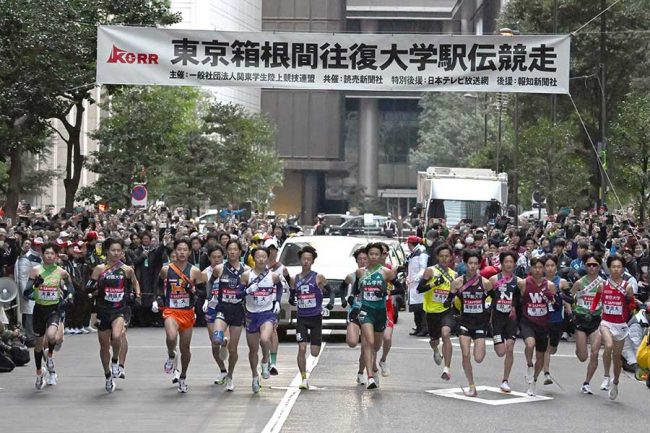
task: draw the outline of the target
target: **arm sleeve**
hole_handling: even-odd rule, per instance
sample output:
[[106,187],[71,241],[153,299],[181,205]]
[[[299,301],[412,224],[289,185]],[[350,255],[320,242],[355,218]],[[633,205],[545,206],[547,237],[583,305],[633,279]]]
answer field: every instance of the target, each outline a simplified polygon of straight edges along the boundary
[[337,294],[335,289],[330,286],[329,283],[324,286],[324,289],[327,289],[329,292],[329,304],[334,304],[336,295]]
[[597,292],[596,295],[595,295],[590,308],[590,311],[593,312],[595,311],[601,298],[602,294],[602,292]]
[[27,281],[25,288],[23,292],[23,296],[25,299],[32,300],[34,299],[33,293],[34,291],[34,279],[30,278]]
[[430,290],[432,288],[430,287],[429,286],[427,280],[426,280],[423,278],[421,278],[417,288],[417,292],[420,293],[424,293]]
[[282,297],[283,289],[283,284],[284,278],[280,274],[278,282],[275,284],[276,294],[276,301],[280,301]]
[[246,294],[246,286],[240,282],[237,287],[236,292],[236,296],[238,299],[242,299],[245,298]]

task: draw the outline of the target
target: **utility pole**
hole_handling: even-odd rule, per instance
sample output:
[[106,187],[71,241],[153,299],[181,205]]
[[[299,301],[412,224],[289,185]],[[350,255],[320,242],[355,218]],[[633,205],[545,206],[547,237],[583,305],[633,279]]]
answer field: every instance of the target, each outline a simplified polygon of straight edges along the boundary
[[519,226],[519,209],[518,186],[519,177],[518,175],[519,167],[518,163],[519,143],[519,120],[518,122],[519,112],[518,93],[515,93],[514,98],[514,135],[515,133],[514,142],[514,153],[513,157],[514,173],[513,186],[515,211],[515,227],[518,228]]
[[[555,126],[557,121],[557,95],[553,94],[551,97],[551,115],[552,125]],[[557,34],[558,30],[558,18],[557,14],[558,10],[558,1],[554,0],[553,9],[553,34]]]
[[[607,182],[606,179],[607,144],[606,131],[607,116],[606,97],[606,57],[607,53],[606,46],[606,37],[607,23],[606,18],[607,14],[603,13],[601,16],[600,37],[600,88],[601,96],[600,119],[600,150],[599,155],[602,164],[599,164],[600,180],[600,184],[599,205],[602,206],[606,201]],[[601,11],[607,9],[607,0],[601,0]]]

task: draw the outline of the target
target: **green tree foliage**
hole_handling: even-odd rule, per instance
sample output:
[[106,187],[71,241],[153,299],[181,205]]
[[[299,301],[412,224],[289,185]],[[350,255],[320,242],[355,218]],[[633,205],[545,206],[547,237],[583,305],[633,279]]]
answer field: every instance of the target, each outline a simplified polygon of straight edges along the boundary
[[95,80],[97,24],[160,25],[171,24],[180,21],[180,15],[170,13],[169,0],[1,0],[0,5],[0,51],[2,59],[0,63],[0,101],[0,116],[8,117],[10,123],[17,114],[5,108],[16,105],[43,125],[49,119],[56,119],[60,121],[63,131],[56,131],[67,144],[67,157],[64,182],[66,190],[66,209],[72,210],[84,160],[81,150],[81,124],[86,103],[93,103],[92,92]]
[[619,115],[612,127],[612,133],[611,148],[613,149],[611,161],[612,168],[617,174],[615,184],[620,187],[618,191],[625,191],[629,192],[634,203],[639,210],[639,217],[643,221],[647,214],[648,204],[650,200],[650,96],[643,94],[629,94],[619,107]]

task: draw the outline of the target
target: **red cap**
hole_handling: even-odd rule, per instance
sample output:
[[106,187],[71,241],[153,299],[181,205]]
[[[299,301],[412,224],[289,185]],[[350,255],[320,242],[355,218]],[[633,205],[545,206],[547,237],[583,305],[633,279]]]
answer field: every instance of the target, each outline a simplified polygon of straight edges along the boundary
[[98,239],[98,235],[96,231],[89,231],[86,235],[85,241],[92,240],[96,240]]
[[407,243],[412,244],[419,244],[421,241],[421,239],[417,236],[412,235],[407,237]]

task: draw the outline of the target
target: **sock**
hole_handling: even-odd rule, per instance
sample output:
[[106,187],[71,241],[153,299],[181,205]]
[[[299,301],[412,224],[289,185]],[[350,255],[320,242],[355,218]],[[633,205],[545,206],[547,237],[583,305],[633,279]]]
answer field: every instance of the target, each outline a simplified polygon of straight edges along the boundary
[[43,351],[34,351],[35,365],[37,370],[41,370],[42,367]]
[[118,359],[116,358],[112,358],[111,361],[113,364],[117,364],[118,363]]
[[124,368],[124,364],[119,364],[119,367]]
[[276,364],[277,358],[277,352],[271,352],[270,355],[271,364]]
[[111,377],[111,372],[105,372],[105,377],[106,379],[110,379]]
[[307,379],[307,375],[306,372],[302,372],[304,373],[301,373],[301,376],[303,380],[306,380]]
[[227,370],[225,369],[221,369],[220,372],[223,373],[227,373]]
[[590,385],[588,384],[590,383],[585,381],[583,384],[583,386],[588,385]]

